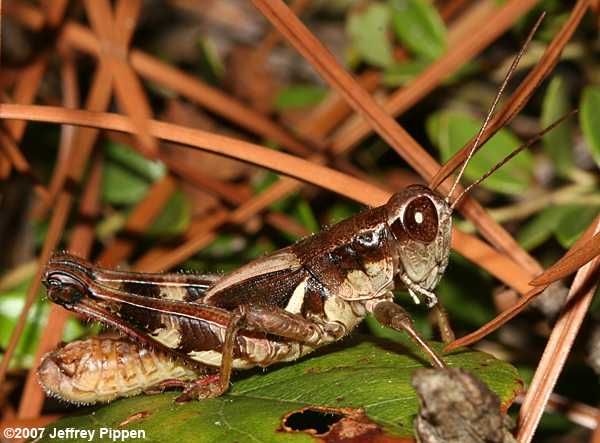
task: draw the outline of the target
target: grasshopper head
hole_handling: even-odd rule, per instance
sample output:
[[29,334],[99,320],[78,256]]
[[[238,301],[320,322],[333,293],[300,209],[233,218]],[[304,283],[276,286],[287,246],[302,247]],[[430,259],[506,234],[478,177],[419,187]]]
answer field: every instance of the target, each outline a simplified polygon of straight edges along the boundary
[[82,265],[83,261],[75,257],[65,254],[61,254],[55,256],[49,261],[43,276],[43,282],[47,289],[48,297],[54,302],[61,305],[69,310],[87,295],[86,285],[86,281],[89,277],[89,272],[88,268]]
[[412,283],[408,288],[412,295],[419,294],[419,289],[423,290],[421,295],[433,290],[439,281],[447,265],[450,248],[451,232],[451,209],[445,200],[427,187],[420,185],[412,185],[400,192],[393,195],[386,205],[387,224],[396,241],[396,250],[401,265],[398,271],[403,281]]

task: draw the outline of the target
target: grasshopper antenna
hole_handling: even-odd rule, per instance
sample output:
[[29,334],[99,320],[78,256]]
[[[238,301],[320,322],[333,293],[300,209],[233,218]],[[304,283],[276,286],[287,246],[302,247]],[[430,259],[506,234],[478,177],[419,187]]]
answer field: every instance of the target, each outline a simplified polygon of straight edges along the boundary
[[545,128],[529,140],[515,149],[501,161],[494,166],[481,177],[463,190],[450,206],[452,212],[464,196],[469,193],[471,189],[480,183],[505,164],[519,153],[532,145],[541,139],[544,135],[552,130],[568,118],[576,114],[579,110],[574,109],[553,122],[553,123]]
[[[503,94],[522,57],[527,49],[532,39],[546,14],[542,13],[529,33],[524,43],[519,52],[513,61],[495,97],[493,102],[488,111],[485,119],[476,137],[472,147],[468,154],[467,158],[463,162],[460,170],[452,185],[450,190],[445,199],[449,205],[451,197],[454,193],[459,182],[462,177],[469,162],[475,153],[480,147],[480,141]],[[456,205],[456,199],[451,207],[454,208]],[[463,192],[461,196],[465,193]]]

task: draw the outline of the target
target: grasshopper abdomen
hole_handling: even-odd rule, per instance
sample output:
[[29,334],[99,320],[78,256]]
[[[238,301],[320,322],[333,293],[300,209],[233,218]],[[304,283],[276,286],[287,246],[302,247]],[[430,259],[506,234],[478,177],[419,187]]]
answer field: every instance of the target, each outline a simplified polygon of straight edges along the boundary
[[182,381],[195,379],[202,375],[202,371],[183,363],[169,354],[149,347],[144,347],[120,337],[93,337],[86,340],[71,342],[56,350],[45,355],[37,371],[39,381],[47,394],[72,403],[87,404],[110,401],[119,397],[133,396],[157,386],[166,381],[174,379]]

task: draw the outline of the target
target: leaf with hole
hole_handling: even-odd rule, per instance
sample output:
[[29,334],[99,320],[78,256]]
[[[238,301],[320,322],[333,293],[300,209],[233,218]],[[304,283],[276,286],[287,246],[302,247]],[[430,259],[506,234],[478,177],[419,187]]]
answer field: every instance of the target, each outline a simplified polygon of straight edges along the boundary
[[[237,373],[229,392],[222,397],[178,405],[174,403],[175,393],[137,397],[118,401],[96,410],[90,415],[66,418],[48,427],[46,435],[54,429],[74,428],[97,429],[104,427],[115,428],[127,418],[143,411],[145,416],[123,428],[146,430],[146,439],[157,442],[171,441],[175,435],[179,441],[199,442],[230,441],[308,442],[314,440],[305,432],[286,432],[288,415],[311,409],[325,408],[329,411],[355,411],[362,407],[367,419],[384,433],[393,436],[412,436],[412,419],[417,414],[418,402],[411,384],[411,377],[415,369],[429,366],[426,358],[408,339],[396,342],[361,336],[354,337],[293,363],[275,366],[268,369]],[[444,357],[449,366],[467,369],[484,381],[500,398],[503,405],[508,406],[522,386],[516,368],[483,352],[460,349]]]

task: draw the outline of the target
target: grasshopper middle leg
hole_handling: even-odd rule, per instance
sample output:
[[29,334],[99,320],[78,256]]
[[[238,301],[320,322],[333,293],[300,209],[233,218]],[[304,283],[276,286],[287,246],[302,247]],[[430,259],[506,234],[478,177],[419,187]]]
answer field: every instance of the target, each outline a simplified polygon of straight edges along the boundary
[[237,335],[240,330],[258,331],[307,344],[316,346],[339,338],[340,333],[338,329],[310,321],[277,307],[242,305],[235,310],[230,319],[225,333],[225,337],[221,351],[221,363],[218,379],[207,382],[206,378],[188,384],[182,395],[176,399],[179,403],[193,399],[210,398],[220,396],[228,389],[233,365],[233,356]]

